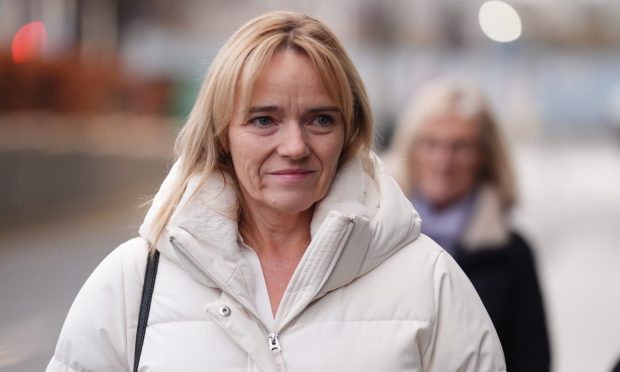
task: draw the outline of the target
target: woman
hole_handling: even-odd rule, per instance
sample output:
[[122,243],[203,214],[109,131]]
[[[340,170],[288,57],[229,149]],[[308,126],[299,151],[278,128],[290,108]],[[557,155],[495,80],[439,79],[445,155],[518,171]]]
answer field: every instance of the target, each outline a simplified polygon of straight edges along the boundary
[[394,143],[388,157],[394,175],[423,218],[422,232],[430,236],[452,255],[473,283],[492,319],[503,346],[508,371],[549,371],[550,355],[542,299],[531,250],[523,238],[510,227],[507,216],[515,201],[515,182],[508,159],[508,155],[488,106],[478,90],[467,84],[446,80],[430,84],[419,92],[402,118],[395,132]]
[[429,239],[420,235],[419,217],[371,151],[373,129],[370,110],[362,82],[339,42],[326,26],[312,18],[297,13],[275,12],[250,20],[227,41],[212,64],[187,123],[177,139],[178,159],[154,200],[138,237],[120,246],[101,263],[82,288],[69,313],[47,371],[126,371],[133,365],[138,311],[148,249],[161,253],[145,338],[139,363],[139,371],[501,371],[505,370],[501,348],[492,324],[474,290],[456,263]]

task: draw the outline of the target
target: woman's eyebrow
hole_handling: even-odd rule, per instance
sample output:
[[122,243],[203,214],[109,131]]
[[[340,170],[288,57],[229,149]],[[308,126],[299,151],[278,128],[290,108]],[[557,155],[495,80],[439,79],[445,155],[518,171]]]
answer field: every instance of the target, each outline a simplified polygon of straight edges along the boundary
[[[256,106],[250,107],[248,111],[249,113],[266,112],[275,112],[279,110],[278,106],[269,105],[267,106]],[[338,107],[334,106],[321,106],[319,107],[315,107],[308,110],[307,109],[307,113],[330,112],[339,112],[341,111]]]
[[316,107],[308,110],[308,113],[329,112],[339,112],[341,111],[338,107],[334,106],[325,106],[323,107]]
[[253,107],[250,107],[248,111],[249,113],[264,112],[274,112],[279,110],[277,106],[257,106]]

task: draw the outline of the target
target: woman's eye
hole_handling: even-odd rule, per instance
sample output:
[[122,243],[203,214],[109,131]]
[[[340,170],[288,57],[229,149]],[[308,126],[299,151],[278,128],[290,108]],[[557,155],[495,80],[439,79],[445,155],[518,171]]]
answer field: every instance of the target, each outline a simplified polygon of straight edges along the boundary
[[268,126],[273,123],[272,122],[271,118],[270,118],[266,116],[260,116],[262,117],[257,117],[251,120],[251,122],[255,125],[260,127],[264,127]]
[[331,125],[334,121],[332,117],[328,115],[318,115],[314,120],[314,121],[318,126],[322,127],[326,127]]

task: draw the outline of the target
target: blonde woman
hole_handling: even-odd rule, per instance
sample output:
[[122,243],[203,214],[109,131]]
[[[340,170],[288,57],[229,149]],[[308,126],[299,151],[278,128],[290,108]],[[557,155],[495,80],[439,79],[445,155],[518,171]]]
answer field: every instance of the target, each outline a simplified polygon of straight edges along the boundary
[[449,80],[432,82],[420,90],[401,119],[395,133],[393,147],[387,156],[394,175],[405,193],[411,200],[423,219],[422,232],[434,239],[455,258],[476,288],[495,325],[504,349],[508,371],[548,371],[550,362],[549,346],[542,299],[531,251],[525,240],[509,226],[508,214],[515,201],[515,182],[506,150],[500,136],[499,129],[481,92],[470,84]]
[[325,25],[305,15],[276,11],[249,21],[226,42],[209,69],[192,112],[177,141],[177,160],[156,197],[140,230],[140,236],[118,247],[101,263],[82,288],[67,317],[48,371],[328,371],[505,371],[503,355],[495,330],[473,287],[453,260],[429,239],[421,235],[419,217],[371,150],[373,125],[364,87],[344,49]]

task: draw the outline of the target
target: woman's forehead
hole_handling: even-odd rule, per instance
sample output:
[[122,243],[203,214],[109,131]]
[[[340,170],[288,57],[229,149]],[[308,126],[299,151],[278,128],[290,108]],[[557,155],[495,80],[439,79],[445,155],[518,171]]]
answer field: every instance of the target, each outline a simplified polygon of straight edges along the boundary
[[247,114],[252,107],[258,105],[268,105],[273,103],[264,99],[280,96],[286,97],[289,92],[287,88],[291,80],[299,80],[300,94],[310,97],[314,96],[320,99],[322,105],[336,106],[342,111],[348,95],[342,89],[334,72],[318,68],[306,53],[291,49],[277,50],[272,57],[262,65],[261,69],[246,70],[236,89],[235,100],[235,107]]
[[435,136],[449,138],[478,139],[480,135],[480,126],[477,119],[473,117],[465,117],[462,115],[452,113],[448,114],[431,116],[422,122],[419,132],[421,136]]

